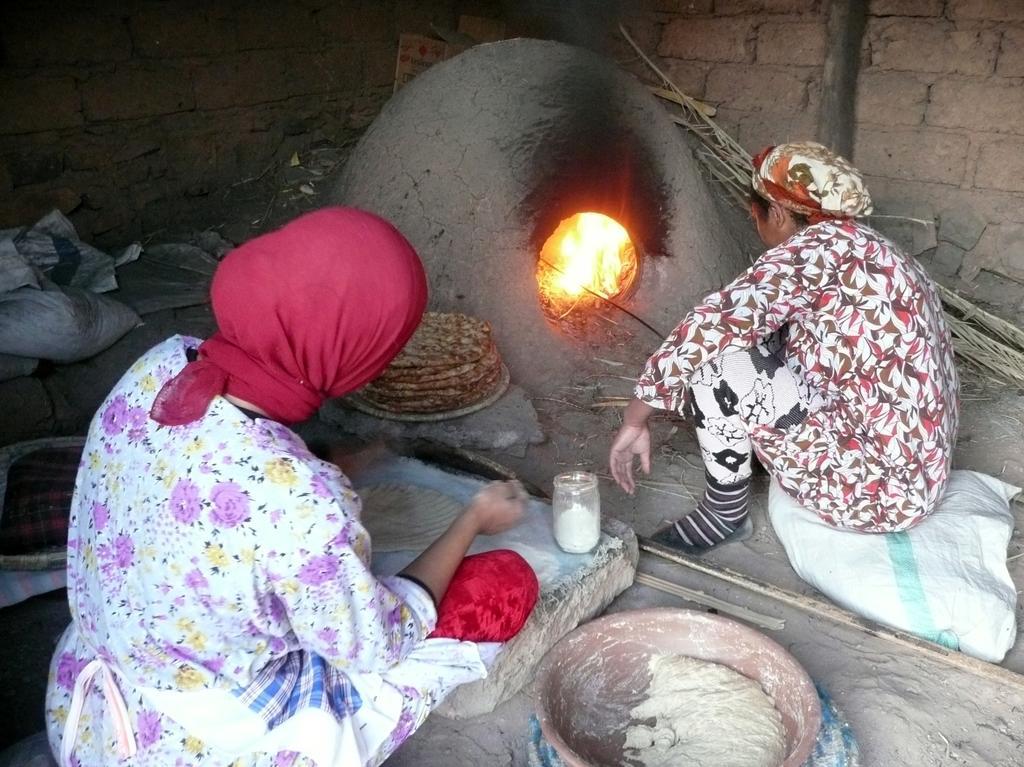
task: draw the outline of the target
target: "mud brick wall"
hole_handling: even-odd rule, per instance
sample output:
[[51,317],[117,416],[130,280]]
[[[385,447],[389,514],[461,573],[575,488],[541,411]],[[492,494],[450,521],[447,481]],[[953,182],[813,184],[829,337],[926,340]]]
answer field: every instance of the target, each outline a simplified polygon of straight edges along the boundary
[[[26,223],[55,205],[69,213],[86,239],[115,246],[175,223],[215,225],[224,190],[320,140],[342,143],[367,126],[390,95],[399,32],[430,32],[431,22],[454,28],[459,14],[547,17],[531,33],[606,50],[635,71],[644,71],[621,46],[598,41],[597,32],[621,19],[683,89],[718,106],[718,120],[749,149],[816,133],[825,45],[825,0],[474,0],[127,0],[43,0],[38,3],[4,3],[0,12],[0,226]],[[869,0],[857,93],[854,162],[868,174],[878,211],[938,221],[938,245],[931,262],[939,271],[974,281],[993,271],[1024,282],[1024,0]]]
[[459,13],[479,13],[480,5],[450,0],[334,0],[214,1],[182,0],[43,0],[35,3],[2,3],[0,22],[0,227],[29,223],[54,206],[68,212],[84,238],[103,244],[121,244],[176,222],[212,224],[219,192],[320,140],[342,143],[368,124],[391,93],[399,32],[429,33],[432,21],[454,29]]
[[[941,273],[975,280],[985,268],[1024,282],[1024,2],[1020,0],[869,0],[857,92],[854,161],[868,176],[877,211],[938,221],[938,243],[931,264]],[[825,47],[825,3],[821,0],[649,0],[632,12],[626,23],[682,89],[719,107],[717,119],[750,151],[788,139],[815,136]]]

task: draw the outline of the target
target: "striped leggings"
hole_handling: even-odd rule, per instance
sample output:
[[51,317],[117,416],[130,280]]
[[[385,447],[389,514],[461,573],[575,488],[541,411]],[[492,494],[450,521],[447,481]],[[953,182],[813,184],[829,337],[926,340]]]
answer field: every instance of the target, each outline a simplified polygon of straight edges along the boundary
[[697,368],[691,379],[690,407],[705,468],[706,490],[696,510],[672,524],[685,545],[708,548],[720,542],[737,530],[747,519],[752,460],[751,428],[756,425],[771,425],[784,428],[798,424],[806,417],[811,396],[806,385],[785,364],[783,357],[785,338],[783,334],[774,334],[751,349],[728,353]]

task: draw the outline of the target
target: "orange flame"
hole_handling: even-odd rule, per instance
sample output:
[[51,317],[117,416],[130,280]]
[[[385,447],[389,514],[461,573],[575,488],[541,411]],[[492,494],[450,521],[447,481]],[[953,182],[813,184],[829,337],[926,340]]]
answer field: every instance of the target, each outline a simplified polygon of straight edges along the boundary
[[636,252],[628,233],[618,222],[600,213],[582,212],[562,221],[543,246],[538,267],[538,280],[543,297],[556,304],[567,299],[576,299],[591,293],[610,299],[628,288],[635,274],[637,263]]

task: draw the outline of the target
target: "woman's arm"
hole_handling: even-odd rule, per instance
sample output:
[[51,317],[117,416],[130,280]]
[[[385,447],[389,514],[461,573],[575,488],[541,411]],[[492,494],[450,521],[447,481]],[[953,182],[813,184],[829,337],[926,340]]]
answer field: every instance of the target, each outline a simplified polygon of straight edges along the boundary
[[262,560],[269,592],[268,605],[277,604],[300,643],[341,670],[378,671],[393,666],[423,641],[436,626],[436,609],[430,597],[442,598],[458,565],[477,534],[492,534],[512,527],[520,521],[525,507],[524,494],[518,483],[496,482],[484,487],[450,528],[404,571],[409,580],[399,577],[378,577],[369,570],[370,539],[358,521],[358,495],[340,484],[331,487],[333,500],[324,499],[314,490],[299,493],[316,507],[303,513],[297,508],[285,513],[278,521],[273,539],[263,543]]
[[477,494],[464,511],[438,539],[400,573],[425,587],[437,603],[445,593],[452,577],[476,536],[480,534],[493,535],[515,527],[521,520],[525,509],[526,495],[521,485],[513,481],[492,482]]
[[814,227],[798,234],[765,254],[745,272],[720,291],[709,296],[688,315],[649,359],[635,389],[636,398],[656,408],[679,412],[683,410],[691,376],[698,367],[729,351],[752,348],[758,341],[813,308],[823,284],[829,280],[835,262],[831,252],[846,235],[838,226],[823,228]]
[[642,471],[648,475],[650,471],[650,455],[651,445],[649,428],[646,421],[656,408],[635,398],[627,405],[623,415],[623,423],[611,445],[609,460],[610,469],[614,479],[626,492],[632,494],[635,488],[633,473],[633,457],[639,456]]

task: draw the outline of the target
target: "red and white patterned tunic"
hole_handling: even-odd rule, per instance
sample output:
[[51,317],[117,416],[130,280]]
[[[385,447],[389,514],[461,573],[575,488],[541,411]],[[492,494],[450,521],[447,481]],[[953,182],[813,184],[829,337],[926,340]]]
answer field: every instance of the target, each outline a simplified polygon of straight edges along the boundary
[[721,355],[750,347],[785,324],[789,327],[785,364],[807,386],[813,411],[802,424],[786,429],[754,425],[750,436],[760,460],[788,493],[832,525],[871,533],[906,530],[931,513],[946,487],[958,422],[958,385],[951,337],[936,290],[922,267],[873,230],[855,222],[829,221],[807,227],[776,248],[770,250],[728,286],[704,299],[679,325],[649,361],[636,386],[636,397],[656,407],[683,413],[690,379],[697,367]]

